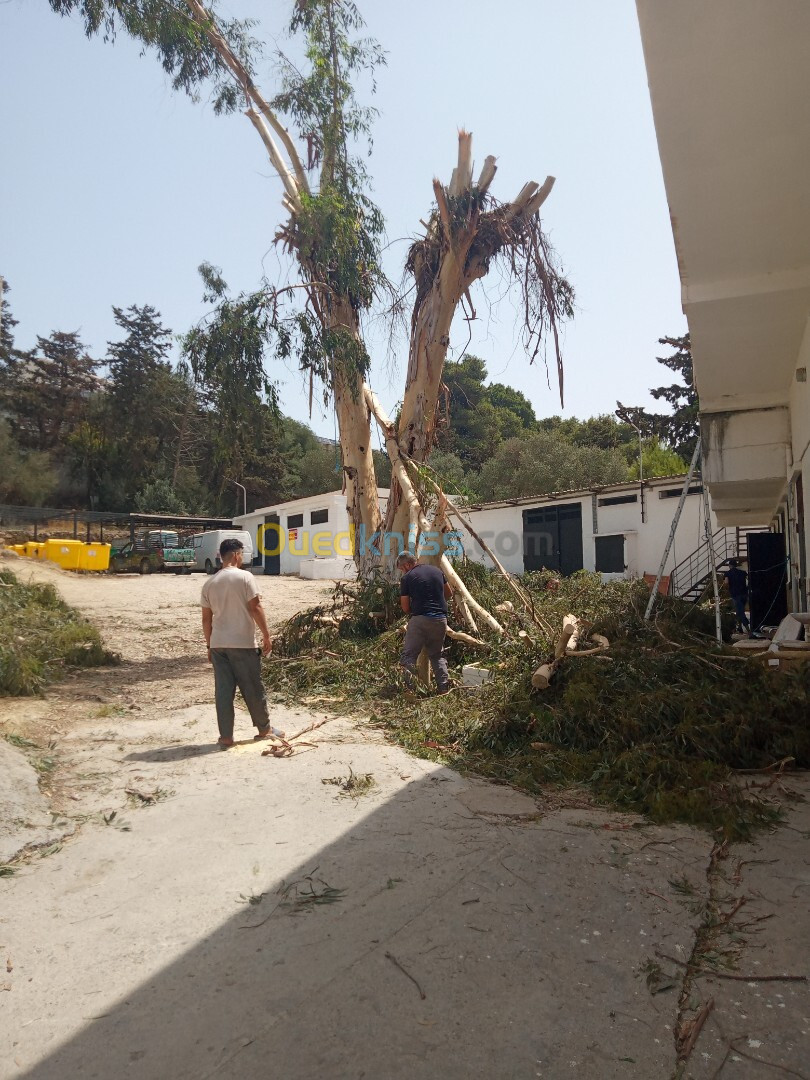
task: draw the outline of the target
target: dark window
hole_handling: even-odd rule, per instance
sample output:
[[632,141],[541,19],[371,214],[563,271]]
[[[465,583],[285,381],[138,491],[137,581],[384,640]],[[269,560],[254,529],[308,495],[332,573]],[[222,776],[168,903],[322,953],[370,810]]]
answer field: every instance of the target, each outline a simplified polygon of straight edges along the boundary
[[311,511],[310,520],[312,525],[320,524],[328,522],[328,509],[322,509],[322,510]]
[[631,495],[616,496],[601,498],[598,501],[598,505],[602,507],[625,504],[634,503],[638,502],[638,497],[635,493]]
[[599,536],[595,538],[596,563],[595,568],[597,572],[606,573],[621,573],[625,571],[624,550],[625,539],[624,535],[612,535],[608,536]]
[[[659,492],[659,499],[675,498],[679,498],[682,492],[683,488],[664,489]],[[687,495],[701,494],[703,490],[702,485],[693,485],[688,488]]]
[[293,529],[303,527],[304,521],[304,516],[302,512],[301,514],[288,515],[287,522],[287,529]]

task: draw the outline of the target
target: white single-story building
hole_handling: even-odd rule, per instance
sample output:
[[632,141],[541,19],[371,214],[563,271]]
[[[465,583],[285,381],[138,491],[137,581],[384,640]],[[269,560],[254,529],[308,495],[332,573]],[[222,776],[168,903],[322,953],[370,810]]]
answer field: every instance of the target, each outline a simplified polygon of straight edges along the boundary
[[[345,494],[339,491],[292,500],[259,509],[233,519],[234,527],[249,531],[254,541],[253,573],[295,575],[307,578],[330,579],[347,579],[355,576],[352,535],[349,525]],[[384,510],[388,489],[378,489],[378,497]]]
[[[676,476],[497,502],[471,506],[465,512],[466,518],[508,571],[517,574],[545,567],[565,575],[584,569],[601,573],[605,580],[656,575],[666,546],[686,477]],[[234,527],[249,531],[254,541],[254,573],[297,574],[305,578],[348,579],[356,575],[352,554],[352,537],[344,493],[336,491],[264,507],[234,519]],[[674,591],[683,596],[709,572],[700,481],[696,480],[690,487],[664,572],[669,575],[675,570]],[[716,561],[746,553],[746,534],[735,529],[719,529],[713,514],[711,522]],[[466,529],[458,527],[459,547],[467,558],[490,565],[490,560]],[[379,489],[380,504],[384,510],[388,489]]]
[[[582,569],[599,572],[605,580],[655,575],[661,563],[686,477],[674,476],[546,495],[472,506],[466,514],[470,524],[509,572],[517,574],[544,568],[566,575]],[[664,572],[669,576],[675,567],[681,566],[679,593],[684,594],[710,571],[705,535],[702,489],[698,478],[690,485]],[[717,523],[710,509],[712,530],[717,561],[745,554],[746,537],[733,529],[718,531]],[[468,558],[492,565],[478,543],[465,529],[460,529],[464,551]]]
[[680,276],[682,305],[689,324],[696,387],[700,398],[705,478],[720,525],[744,526],[753,521],[773,522],[772,534],[760,538],[764,563],[773,568],[775,590],[787,579],[791,610],[808,609],[810,520],[804,506],[810,487],[810,154],[810,94],[807,87],[810,56],[810,4],[801,0],[636,0],[658,144]]

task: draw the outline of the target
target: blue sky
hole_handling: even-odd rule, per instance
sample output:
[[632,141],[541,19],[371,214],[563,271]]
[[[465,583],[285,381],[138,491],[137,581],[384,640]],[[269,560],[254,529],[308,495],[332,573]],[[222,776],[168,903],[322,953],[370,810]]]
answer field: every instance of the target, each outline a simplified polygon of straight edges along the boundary
[[[668,372],[655,362],[658,337],[685,332],[675,260],[633,0],[503,0],[496,5],[478,0],[368,0],[361,4],[371,32],[388,51],[388,66],[380,72],[372,172],[375,196],[388,220],[387,270],[398,282],[407,246],[430,207],[434,174],[447,181],[454,162],[458,127],[473,131],[476,161],[495,153],[499,167],[492,193],[506,201],[528,180],[554,174],[558,182],[544,208],[544,224],[577,291],[578,315],[565,332],[566,414],[582,417],[614,409],[616,402],[649,404],[647,388],[667,381]],[[175,332],[185,331],[204,315],[197,266],[205,259],[219,266],[233,289],[253,288],[262,275],[286,280],[289,269],[271,242],[281,217],[280,190],[255,131],[243,115],[216,118],[210,109],[173,92],[157,61],[123,38],[113,46],[85,39],[78,21],[54,16],[45,0],[8,0],[0,6],[0,91],[4,105],[4,168],[0,173],[0,273],[8,278],[19,346],[33,345],[36,333],[78,329],[96,356],[116,334],[110,306],[152,303]],[[490,278],[474,299],[479,316],[468,348],[485,359],[492,378],[524,391],[539,417],[561,412],[555,388],[548,389],[543,365],[529,366],[519,343],[514,309],[501,281]],[[372,331],[373,383],[391,410],[401,395],[406,343],[400,342],[393,372],[380,333]],[[222,10],[259,17],[271,50],[289,4],[230,0]],[[283,409],[306,421],[306,396],[296,371],[272,371],[280,383]],[[467,324],[457,320],[452,344],[456,357],[467,342]],[[320,411],[311,418],[314,429],[332,435],[333,417]],[[269,96],[274,88],[273,66],[269,58],[258,80]]]

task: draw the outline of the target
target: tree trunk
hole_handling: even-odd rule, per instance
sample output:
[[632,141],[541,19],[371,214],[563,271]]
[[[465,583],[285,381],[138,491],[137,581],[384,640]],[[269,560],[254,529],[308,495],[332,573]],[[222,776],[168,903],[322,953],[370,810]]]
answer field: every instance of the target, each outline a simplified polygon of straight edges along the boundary
[[[369,572],[378,560],[377,548],[371,541],[380,528],[381,520],[371,438],[371,415],[364,396],[364,383],[359,372],[347,372],[339,363],[333,362],[332,367],[333,392],[339,429],[346,504],[350,522],[355,528],[355,561],[361,576]],[[328,316],[329,329],[340,329],[351,334],[356,340],[361,341],[357,315],[348,300],[344,299],[334,304]]]
[[[416,283],[416,297],[412,316],[408,371],[397,435],[399,447],[410,460],[426,462],[435,441],[436,414],[453,318],[465,294],[470,305],[470,319],[475,317],[468,291],[474,282],[485,275],[495,254],[524,234],[532,218],[549,194],[555,180],[549,176],[542,186],[532,181],[526,184],[512,203],[495,210],[485,210],[485,197],[496,171],[495,158],[487,156],[475,187],[472,182],[472,135],[460,130],[458,137],[458,161],[447,189],[436,179],[433,184],[437,205],[423,245],[413,245],[411,264]],[[401,534],[409,518],[398,481],[394,477],[386,515],[386,530]],[[483,217],[489,225],[486,236],[478,236]],[[431,248],[438,249],[438,266],[428,254]]]

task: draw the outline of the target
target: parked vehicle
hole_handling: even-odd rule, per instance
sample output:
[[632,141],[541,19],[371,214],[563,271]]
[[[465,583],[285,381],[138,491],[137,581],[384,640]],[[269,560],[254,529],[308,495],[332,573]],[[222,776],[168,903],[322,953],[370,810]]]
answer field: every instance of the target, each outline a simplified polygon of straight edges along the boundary
[[129,541],[121,547],[113,547],[110,557],[110,567],[115,572],[138,572],[142,575],[157,572],[190,573],[195,565],[194,550],[188,546],[181,546],[179,534],[172,530],[150,530],[138,534],[133,541]]
[[221,561],[219,555],[219,549],[223,540],[231,538],[239,539],[243,545],[243,564],[247,569],[253,562],[253,542],[249,532],[242,530],[229,530],[212,530],[200,533],[194,534],[186,539],[187,545],[193,548],[195,559],[195,569],[212,574],[221,568]]

